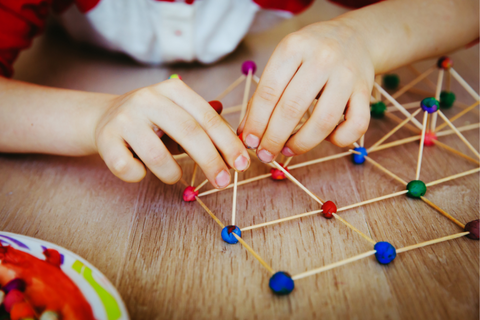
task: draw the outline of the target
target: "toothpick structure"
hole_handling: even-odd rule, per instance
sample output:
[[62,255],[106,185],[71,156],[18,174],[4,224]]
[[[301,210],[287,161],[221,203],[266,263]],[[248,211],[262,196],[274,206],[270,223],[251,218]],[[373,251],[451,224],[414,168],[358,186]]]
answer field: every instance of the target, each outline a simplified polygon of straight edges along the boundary
[[[269,173],[238,182],[238,172],[235,171],[234,182],[224,189],[233,188],[232,225],[226,227],[200,199],[222,190],[214,189],[198,194],[198,192],[208,181],[204,181],[195,188],[195,199],[222,229],[222,238],[225,242],[233,244],[238,242],[245,247],[272,276],[269,283],[271,290],[277,294],[288,294],[293,290],[295,281],[373,256],[382,264],[388,264],[400,253],[446,241],[466,237],[478,240],[478,219],[464,224],[461,217],[455,217],[425,197],[427,188],[480,172],[480,162],[443,143],[436,141],[437,137],[456,134],[479,159],[480,154],[467,140],[461,132],[479,128],[480,124],[476,123],[457,128],[452,122],[473,109],[479,104],[478,95],[451,66],[451,60],[442,57],[438,63],[440,70],[436,87],[435,97],[427,97],[421,101],[410,104],[407,109],[395,100],[422,80],[431,87],[435,85],[426,77],[434,72],[435,66],[422,73],[415,71],[417,78],[392,95],[382,88],[377,77],[372,98],[372,102],[379,101],[382,96],[393,104],[391,112],[399,111],[407,118],[403,119],[397,118],[398,125],[370,146],[365,148],[365,138],[360,139],[360,144],[354,143],[355,148],[340,153],[301,163],[290,165],[291,157],[286,159],[283,165],[274,161],[268,165]],[[292,276],[280,269],[274,269],[268,264],[246,243],[242,234],[247,231],[254,232],[258,229],[265,228],[302,218],[315,217],[336,220],[373,246],[373,250],[318,268],[302,272]],[[355,227],[340,216],[342,212],[377,202],[402,196],[406,196],[423,201],[461,229],[459,233],[397,249],[388,242],[373,240],[371,236]],[[302,168],[341,158],[351,156],[354,163],[359,164],[366,162],[390,177],[405,189],[374,198],[337,207],[334,202],[324,200],[312,192],[301,182],[292,175],[291,171]],[[269,177],[273,178],[288,179],[310,196],[316,203],[317,209],[283,218],[242,227],[235,226],[235,221],[238,187],[246,185]],[[438,146],[442,149],[467,160],[477,168],[425,183],[420,180],[425,146]],[[372,159],[371,154],[385,149],[420,140],[415,176],[408,182]],[[444,77],[444,73],[450,75],[461,84],[470,95],[476,99],[475,103],[461,112],[459,116],[455,116],[449,119],[439,110],[442,85]],[[236,107],[236,112],[241,111],[241,120],[246,113],[251,82],[258,84],[259,78],[254,74],[256,67],[248,69],[242,68],[244,75],[237,79],[226,91],[247,79],[241,108]],[[415,127],[410,128],[414,135],[407,138],[387,143],[384,142],[401,128],[406,128],[410,121]],[[436,127],[437,113],[445,123]],[[416,117],[423,109],[423,121],[419,122]],[[419,108],[412,114],[408,113],[409,108]],[[450,130],[440,130],[449,125]],[[472,227],[476,222],[477,228]]]

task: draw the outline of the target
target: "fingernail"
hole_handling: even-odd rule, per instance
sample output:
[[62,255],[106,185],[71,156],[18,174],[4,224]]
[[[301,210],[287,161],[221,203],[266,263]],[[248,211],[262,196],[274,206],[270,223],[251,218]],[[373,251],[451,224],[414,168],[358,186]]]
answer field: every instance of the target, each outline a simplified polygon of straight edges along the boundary
[[216,177],[215,181],[217,185],[221,188],[227,187],[230,181],[230,175],[226,170],[222,170]]
[[239,171],[241,171],[245,170],[248,166],[249,161],[248,160],[245,156],[241,155],[234,161],[235,168]]
[[246,139],[245,141],[248,148],[252,148],[254,149],[258,147],[260,141],[259,138],[254,135],[250,134],[246,137]]
[[258,158],[263,162],[268,163],[272,161],[274,157],[273,154],[268,151],[264,149],[261,149],[257,154]]
[[285,146],[282,150],[282,154],[285,156],[290,157],[295,156],[295,155],[290,148],[286,147]]

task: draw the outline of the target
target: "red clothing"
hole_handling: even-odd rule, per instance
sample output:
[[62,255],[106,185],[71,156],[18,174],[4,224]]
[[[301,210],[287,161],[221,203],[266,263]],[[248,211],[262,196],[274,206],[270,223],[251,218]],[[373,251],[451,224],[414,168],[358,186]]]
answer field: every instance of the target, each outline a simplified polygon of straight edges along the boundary
[[[0,76],[12,77],[13,71],[12,66],[20,51],[30,46],[34,37],[43,32],[45,25],[46,18],[51,10],[56,13],[60,13],[64,11],[72,5],[76,5],[80,12],[87,13],[98,5],[101,0],[0,0]],[[252,0],[263,9],[279,10],[295,14],[297,14],[308,8],[314,0]],[[358,7],[376,2],[379,0],[330,0],[336,3]],[[185,0],[184,2],[191,5],[195,0]],[[176,0],[155,0],[160,1],[174,2]]]

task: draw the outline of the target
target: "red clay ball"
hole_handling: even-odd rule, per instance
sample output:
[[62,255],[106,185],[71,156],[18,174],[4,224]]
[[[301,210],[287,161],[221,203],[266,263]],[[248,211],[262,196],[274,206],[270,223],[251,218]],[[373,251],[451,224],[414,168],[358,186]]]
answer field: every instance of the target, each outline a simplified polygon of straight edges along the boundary
[[437,62],[437,67],[443,69],[447,70],[453,66],[453,60],[450,58],[446,56],[442,56]]
[[211,100],[213,101],[209,101],[209,103],[215,111],[220,115],[223,110],[223,106],[221,102],[217,100]]
[[4,308],[9,314],[14,305],[24,301],[24,296],[22,292],[18,290],[14,289],[13,288],[5,297],[3,303]]
[[334,202],[330,201],[326,201],[322,206],[323,214],[325,218],[330,219],[333,217],[333,213],[335,213],[337,212],[337,208]]
[[475,220],[474,220],[466,224],[464,230],[469,232],[471,233],[466,236],[469,238],[475,240],[479,240],[479,219]]
[[[280,170],[275,168],[272,168],[270,171],[272,179],[275,180],[282,180],[286,179],[286,177],[284,173]],[[279,165],[283,167],[287,172],[289,172],[288,168],[285,168],[282,163],[279,163]]]
[[435,133],[436,132],[428,131],[425,133],[424,146],[433,146],[435,145],[434,140],[437,140],[437,137]]
[[198,196],[199,192],[200,191],[195,191],[195,187],[191,186],[189,186],[184,190],[183,195],[183,200],[187,202],[190,202],[195,201],[195,197]]

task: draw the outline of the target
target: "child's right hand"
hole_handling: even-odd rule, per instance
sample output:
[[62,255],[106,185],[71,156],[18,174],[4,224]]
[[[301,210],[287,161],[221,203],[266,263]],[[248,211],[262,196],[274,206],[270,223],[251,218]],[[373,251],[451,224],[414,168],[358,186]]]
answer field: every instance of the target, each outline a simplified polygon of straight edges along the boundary
[[[176,153],[177,142],[200,167],[213,185],[218,188],[226,187],[230,182],[229,166],[240,172],[246,170],[250,163],[249,155],[242,142],[209,104],[179,79],[171,79],[160,83],[133,91],[114,99],[110,106],[98,121],[95,132],[95,140],[98,151],[110,170],[119,178],[128,182],[137,182],[145,176],[147,166],[159,179],[168,184],[173,184],[181,178],[183,172],[168,149]],[[135,159],[129,146],[141,160]]]

